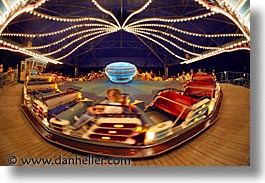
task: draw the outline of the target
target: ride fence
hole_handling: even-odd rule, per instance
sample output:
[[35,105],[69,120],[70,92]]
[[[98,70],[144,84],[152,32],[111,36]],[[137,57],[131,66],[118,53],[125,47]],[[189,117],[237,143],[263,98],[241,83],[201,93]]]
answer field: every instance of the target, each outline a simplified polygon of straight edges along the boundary
[[3,90],[4,88],[4,87],[14,84],[18,82],[18,69],[15,69],[9,72],[1,73],[0,74],[0,89]]
[[250,88],[250,74],[248,73],[239,72],[229,71],[225,71],[221,72],[215,73],[217,80],[220,83],[228,83],[241,86],[248,88]]

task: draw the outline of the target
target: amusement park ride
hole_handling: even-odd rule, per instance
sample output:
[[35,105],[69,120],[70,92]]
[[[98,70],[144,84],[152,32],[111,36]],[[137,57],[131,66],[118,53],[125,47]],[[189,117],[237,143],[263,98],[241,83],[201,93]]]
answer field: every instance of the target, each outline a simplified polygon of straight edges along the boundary
[[[144,68],[151,66],[164,69],[166,79],[168,75],[169,68],[181,64],[189,64],[222,54],[237,51],[250,51],[250,14],[249,1],[243,0],[234,1],[230,0],[191,0],[179,1],[175,0],[103,1],[92,0],[88,1],[54,1],[40,0],[32,1],[22,0],[0,1],[0,49],[24,54],[31,57],[21,62],[20,81],[24,81],[21,104],[23,111],[30,122],[42,137],[48,141],[64,147],[87,153],[119,157],[142,158],[159,155],[193,138],[211,126],[217,119],[223,96],[220,86],[213,73],[193,74],[191,80],[185,83],[182,90],[177,90],[173,88],[164,88],[156,93],[152,101],[143,107],[137,103],[130,103],[130,94],[125,96],[121,106],[124,111],[120,114],[100,114],[95,116],[92,121],[86,121],[75,128],[74,123],[74,116],[79,116],[85,112],[87,107],[102,105],[84,95],[81,91],[71,88],[65,90],[59,89],[56,75],[43,73],[47,63],[56,64],[67,64],[75,67],[82,66],[89,68],[96,67],[105,67],[106,74],[114,85],[118,84],[129,85],[136,73],[136,67],[127,63],[123,67],[111,64],[115,61],[126,61]],[[151,116],[155,114],[163,117],[155,119]]]
[[[43,138],[51,142],[68,148],[87,153],[119,157],[136,158],[144,158],[158,155],[167,151],[183,143],[199,134],[212,125],[217,119],[222,99],[222,92],[214,74],[194,74],[191,81],[185,84],[184,90],[177,90],[172,88],[168,88],[161,90],[156,94],[151,103],[142,108],[136,103],[128,103],[128,95],[122,104],[123,112],[118,114],[99,114],[94,117],[92,121],[85,121],[78,126],[74,126],[74,116],[79,116],[84,113],[89,106],[109,105],[111,104],[100,104],[87,98],[83,98],[81,92],[73,88],[69,88],[64,91],[59,90],[56,81],[56,76],[51,74],[42,74],[28,75],[24,84],[22,99],[22,108],[24,113],[33,126]],[[160,119],[152,119],[149,115],[156,113],[163,117]]]

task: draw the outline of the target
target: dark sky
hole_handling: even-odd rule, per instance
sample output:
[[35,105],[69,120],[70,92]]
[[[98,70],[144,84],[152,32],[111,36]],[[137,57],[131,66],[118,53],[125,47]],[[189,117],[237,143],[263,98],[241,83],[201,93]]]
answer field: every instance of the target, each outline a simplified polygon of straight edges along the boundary
[[177,65],[170,68],[169,69],[169,74],[172,74],[178,72],[182,72],[182,70],[186,71],[186,72],[190,70],[190,69],[194,69],[195,72],[199,68],[204,69],[208,72],[211,72],[214,68],[215,72],[226,71],[234,71],[250,73],[250,52],[245,50],[241,50],[243,51],[237,51],[233,52],[225,53],[196,62],[189,64],[181,65]]

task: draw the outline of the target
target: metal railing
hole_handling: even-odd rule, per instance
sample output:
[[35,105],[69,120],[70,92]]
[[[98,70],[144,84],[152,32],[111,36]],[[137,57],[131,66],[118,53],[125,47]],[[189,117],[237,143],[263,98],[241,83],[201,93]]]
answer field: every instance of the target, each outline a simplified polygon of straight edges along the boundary
[[15,69],[10,72],[0,73],[0,88],[3,90],[4,87],[7,86],[14,84],[18,82],[18,69]]
[[239,72],[229,71],[225,71],[221,72],[215,73],[217,80],[220,83],[228,83],[241,86],[248,88],[250,88],[250,74],[248,73]]

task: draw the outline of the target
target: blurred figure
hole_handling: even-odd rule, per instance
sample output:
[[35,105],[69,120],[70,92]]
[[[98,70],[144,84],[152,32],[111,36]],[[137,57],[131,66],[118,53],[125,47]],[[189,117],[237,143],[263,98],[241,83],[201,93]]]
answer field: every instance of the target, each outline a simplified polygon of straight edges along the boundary
[[189,71],[186,75],[186,81],[191,81],[192,79],[193,73],[193,69],[190,69],[190,73]]
[[190,73],[191,77],[192,77],[194,73],[193,69],[190,69]]
[[152,69],[150,72],[151,77],[154,78],[154,73]]
[[3,64],[0,64],[0,73],[3,73]]
[[178,81],[182,81],[183,80],[181,75],[179,74],[181,73],[177,73],[176,81],[177,80]]
[[182,81],[185,82],[187,81],[185,80],[187,80],[185,71],[183,71],[182,74]]
[[197,74],[204,74],[204,72],[199,68],[197,72]]
[[12,67],[8,67],[8,68],[7,72],[10,73],[13,71]]
[[[88,107],[85,113],[80,116],[80,118],[76,116],[74,116],[75,124],[72,126],[77,127],[81,124],[86,121],[91,121],[94,117],[95,115],[105,113],[109,114],[116,113],[118,114],[123,112],[123,108],[120,106],[119,105],[122,105],[122,98],[120,90],[116,89],[111,89],[107,90],[107,95],[106,99],[101,103],[107,103],[111,105],[112,106],[100,106]],[[114,105],[118,105],[118,106],[114,106]],[[109,99],[109,103],[108,101]]]

